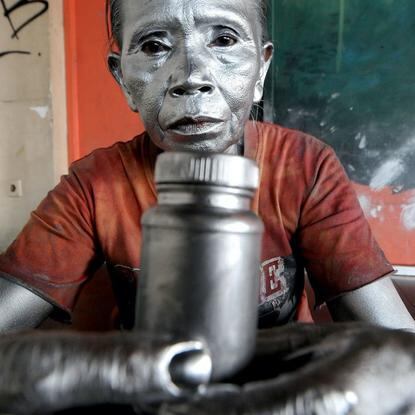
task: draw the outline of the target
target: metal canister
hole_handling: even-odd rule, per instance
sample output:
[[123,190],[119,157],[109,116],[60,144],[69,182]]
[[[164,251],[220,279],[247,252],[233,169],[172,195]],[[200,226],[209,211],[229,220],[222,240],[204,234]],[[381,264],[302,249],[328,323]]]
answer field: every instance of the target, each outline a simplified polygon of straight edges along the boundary
[[211,354],[213,366],[212,380],[217,380],[232,375],[248,361],[254,351],[257,325],[258,279],[261,241],[263,226],[261,221],[251,210],[252,199],[258,184],[258,168],[254,161],[243,157],[220,154],[207,154],[167,152],[160,155],[156,164],[155,180],[158,192],[158,204],[146,212],[142,218],[143,237],[140,280],[138,286],[136,313],[136,329],[160,335],[165,335],[174,340],[202,340]]

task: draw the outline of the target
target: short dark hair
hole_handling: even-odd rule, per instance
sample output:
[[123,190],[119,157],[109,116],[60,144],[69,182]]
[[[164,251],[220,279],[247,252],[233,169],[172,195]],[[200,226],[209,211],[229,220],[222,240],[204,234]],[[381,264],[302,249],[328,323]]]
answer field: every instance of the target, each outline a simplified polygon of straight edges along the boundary
[[[111,49],[114,45],[121,50],[122,44],[122,30],[121,7],[122,0],[106,0],[107,31],[110,41]],[[268,36],[267,19],[268,0],[260,0],[260,4],[258,9],[260,22],[262,27],[262,39],[264,43],[269,40]]]

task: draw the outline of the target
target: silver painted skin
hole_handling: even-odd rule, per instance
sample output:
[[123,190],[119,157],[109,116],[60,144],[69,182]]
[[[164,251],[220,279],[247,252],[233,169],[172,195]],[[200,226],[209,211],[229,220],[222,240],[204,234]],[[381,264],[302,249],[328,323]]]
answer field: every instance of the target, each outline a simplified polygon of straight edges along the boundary
[[[140,111],[155,143],[165,149],[186,149],[236,153],[243,136],[242,129],[252,102],[259,101],[272,47],[260,46],[257,21],[252,13],[254,0],[210,0],[208,8],[203,0],[122,0],[126,8],[124,19],[124,48],[121,58],[113,55],[110,59],[120,64],[113,67],[132,109]],[[263,413],[286,414],[290,413],[328,415],[352,413],[359,414],[413,413],[414,355],[413,336],[369,327],[347,331],[341,326],[331,325],[326,330],[340,330],[332,337],[320,341],[302,342],[297,339],[303,335],[303,330],[297,326],[273,330],[281,347],[281,339],[289,344],[290,352],[306,347],[291,358],[313,355],[320,359],[319,364],[305,367],[305,375],[312,375],[308,383],[300,371],[293,371],[289,375],[247,385],[239,401],[232,386],[223,392],[224,385],[209,395],[209,391],[198,401],[185,404],[185,409],[165,406],[166,413],[227,413]],[[155,348],[146,356],[147,366],[139,362],[140,350],[115,348],[126,340],[119,335],[110,341],[108,351],[90,365],[95,356],[94,347],[102,347],[105,337],[97,336],[85,353],[66,349],[70,344],[63,334],[56,334],[54,346],[49,349],[52,339],[49,332],[41,342],[35,341],[34,334],[2,337],[8,353],[0,353],[4,389],[8,397],[16,397],[15,404],[22,404],[21,413],[28,413],[22,397],[46,398],[46,403],[60,405],[67,399],[75,398],[71,403],[110,401],[131,403],[140,400],[141,385],[123,381],[122,375],[133,374],[132,379],[137,380],[132,367],[146,376],[151,372],[149,362],[158,354]],[[368,320],[389,327],[391,316],[397,316],[394,324],[398,327],[412,328],[402,310],[401,302],[390,285],[377,282],[335,299],[330,306],[340,319],[348,318]],[[0,326],[4,331],[36,325],[53,308],[30,291],[0,278]],[[217,46],[208,49],[205,41],[207,34],[215,41],[217,29],[208,24],[203,30],[196,23],[198,10],[217,21],[227,17],[234,23],[241,23],[250,36],[236,43],[240,49],[229,52],[235,44],[228,45],[223,53]],[[160,16],[162,26],[169,15],[173,33],[153,34],[155,43],[144,47],[148,53],[158,42],[162,45],[154,58],[144,52],[142,39],[138,43],[140,53],[128,53],[128,43],[134,30]],[[40,381],[45,395],[27,393],[39,379],[37,370],[28,370],[27,360],[21,360],[24,354],[32,364],[45,368],[43,358],[62,358],[62,366],[52,364],[45,377],[52,373],[50,387],[62,387],[61,394],[55,395]],[[20,396],[11,394],[7,388],[17,386],[29,388]],[[201,359],[200,374],[206,374],[206,359]],[[73,340],[87,345],[88,339],[74,336]],[[82,372],[86,375],[81,385],[77,375]],[[219,41],[227,43],[235,32]],[[114,394],[114,386],[120,386],[120,395]],[[176,122],[177,117],[182,121],[169,128],[170,121]],[[88,377],[97,373],[97,384]],[[205,112],[213,107],[215,118]],[[387,313],[381,311],[385,306],[385,297],[389,308]],[[45,410],[45,402],[40,401],[38,409]],[[26,340],[26,352],[22,354],[22,342]],[[245,11],[244,15],[235,16],[235,10]],[[11,403],[5,399],[0,399],[2,406]],[[180,379],[181,366],[174,371]],[[141,61],[136,57],[145,53],[146,58]],[[170,104],[177,97],[177,109]],[[137,358],[136,365],[131,366],[131,358]],[[311,330],[319,332],[320,328],[311,325]],[[306,341],[314,337],[306,332]],[[32,353],[43,347],[44,353]],[[34,382],[30,382],[29,375],[36,376]],[[65,378],[73,382],[55,382]],[[236,412],[228,409],[233,405],[237,406]],[[72,386],[78,394],[70,394]],[[159,382],[160,377],[156,376],[151,380]],[[140,343],[134,338],[134,348]],[[21,362],[19,371],[14,364]],[[78,363],[80,371],[73,370]],[[380,390],[384,399],[378,399]],[[344,308],[349,314],[339,312]],[[379,345],[384,353],[379,355]],[[167,90],[171,93],[165,100]],[[75,373],[75,377],[64,377]],[[164,41],[172,43],[163,46]]]
[[[141,252],[141,273],[137,293],[136,330],[154,335],[163,334],[172,339],[198,339],[204,341],[211,356],[213,365],[212,380],[219,380],[234,374],[249,361],[254,352],[257,322],[258,286],[258,270],[260,266],[260,252],[263,224],[250,208],[258,181],[258,168],[251,160],[235,155],[165,152],[160,156],[156,166],[156,177],[159,196],[157,205],[147,211],[142,218],[143,240]],[[227,169],[232,165],[236,169]]]
[[144,405],[192,396],[200,385],[208,384],[211,373],[211,360],[205,351],[202,343],[198,341],[179,341],[173,344],[165,339],[148,339],[141,333],[110,333],[104,334],[65,332],[39,332],[33,333],[22,333],[15,335],[1,336],[0,341],[0,413],[27,414],[54,413],[59,410],[81,406],[109,403]]
[[[255,357],[245,369],[227,383],[204,385],[209,379],[210,362],[200,342],[179,342],[173,345],[164,339],[148,339],[141,333],[80,334],[73,332],[32,332],[0,337],[0,413],[27,414],[51,413],[61,409],[102,404],[124,404],[137,405],[138,412],[144,406],[144,413],[208,415],[251,415],[255,414],[296,415],[369,415],[409,415],[415,412],[415,396],[413,392],[415,381],[415,338],[412,334],[355,323],[339,324],[324,325],[291,324],[258,332]],[[176,363],[180,369],[188,359],[193,360],[192,368],[194,382],[182,385],[180,373],[175,370]],[[121,409],[115,413],[125,413]]]
[[389,277],[385,277],[370,284],[338,297],[327,303],[330,313],[335,321],[364,321],[376,325],[396,329],[404,329],[415,332],[415,322],[402,301],[392,281]]
[[273,48],[271,43],[262,44],[262,29],[258,22],[258,6],[255,0],[210,0],[208,6],[205,1],[161,0],[124,0],[122,4],[122,18],[123,26],[121,55],[113,54],[109,57],[110,66],[125,95],[132,110],[138,111],[153,142],[163,150],[183,150],[237,153],[239,144],[243,141],[244,127],[250,113],[253,101],[257,103],[261,100],[265,77],[269,66]]
[[211,385],[188,401],[164,405],[158,415],[255,415],[373,415],[409,415],[415,413],[415,395],[412,390],[415,383],[415,336],[411,333],[396,331],[358,323],[336,323],[338,324],[316,325],[290,324],[272,329],[259,331],[255,357],[247,368],[235,378],[231,384],[217,384]]
[[0,334],[16,330],[21,330],[36,327],[52,312],[53,306],[49,303],[27,289],[19,285],[8,280],[0,274]]

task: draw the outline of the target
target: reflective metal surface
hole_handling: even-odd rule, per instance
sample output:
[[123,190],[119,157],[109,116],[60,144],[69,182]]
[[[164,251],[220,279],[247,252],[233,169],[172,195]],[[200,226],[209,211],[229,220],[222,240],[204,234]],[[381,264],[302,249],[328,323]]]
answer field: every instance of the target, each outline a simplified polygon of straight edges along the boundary
[[38,332],[4,336],[0,337],[0,412],[14,414],[44,414],[69,408],[109,403],[147,405],[192,396],[200,384],[205,384],[210,380],[211,368],[210,359],[200,342],[195,341],[171,343],[161,338],[147,338],[141,333],[82,334],[74,332]]
[[[254,350],[257,316],[258,288],[258,274],[263,226],[258,217],[250,211],[250,204],[253,193],[252,184],[258,176],[257,168],[253,166],[252,161],[236,156],[214,155],[202,157],[213,165],[217,159],[228,158],[230,164],[237,162],[253,173],[254,179],[250,178],[246,183],[239,182],[239,187],[225,186],[227,180],[217,180],[220,185],[215,186],[209,175],[198,175],[194,180],[187,178],[185,183],[167,183],[166,174],[173,170],[166,159],[178,166],[180,157],[184,171],[195,160],[199,160],[201,156],[187,153],[182,154],[164,153],[158,176],[163,182],[158,185],[159,195],[159,204],[144,214],[142,219],[143,237],[141,272],[137,294],[136,329],[144,332],[166,334],[172,338],[195,339],[204,341],[211,355],[213,364],[213,379],[219,379],[235,372],[248,361]],[[248,182],[250,187],[241,187]],[[240,174],[238,168],[234,173]]]

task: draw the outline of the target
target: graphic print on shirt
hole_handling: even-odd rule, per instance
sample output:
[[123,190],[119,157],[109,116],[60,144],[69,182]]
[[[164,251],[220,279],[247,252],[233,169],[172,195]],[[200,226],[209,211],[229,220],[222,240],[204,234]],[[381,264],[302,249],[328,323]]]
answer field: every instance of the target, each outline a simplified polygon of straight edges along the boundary
[[259,305],[259,327],[264,328],[282,324],[292,319],[293,317],[304,286],[304,277],[299,274],[304,270],[297,266],[296,261],[292,255],[285,257],[275,257],[264,261],[261,265]]

